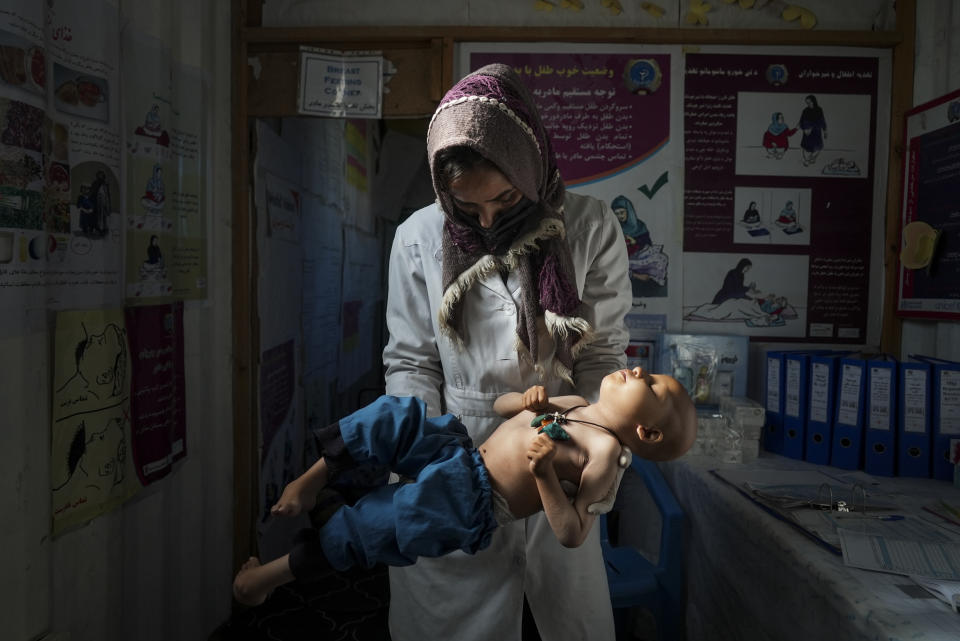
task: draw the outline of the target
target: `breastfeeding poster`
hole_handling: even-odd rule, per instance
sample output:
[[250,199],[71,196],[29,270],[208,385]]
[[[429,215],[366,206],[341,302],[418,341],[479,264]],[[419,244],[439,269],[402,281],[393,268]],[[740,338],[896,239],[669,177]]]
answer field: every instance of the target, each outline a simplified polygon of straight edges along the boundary
[[492,44],[462,44],[461,60],[465,62],[460,75],[496,61],[511,66],[532,93],[552,143],[560,171],[568,190],[598,198],[614,211],[620,225],[629,258],[634,318],[653,331],[680,327],[681,275],[681,209],[680,204],[682,132],[682,120],[671,106],[680,104],[680,48],[606,45],[567,45],[563,49],[514,43]]
[[52,530],[53,536],[114,509],[137,492],[140,486],[131,455],[131,421],[130,406],[131,356],[123,310],[110,310],[61,312],[57,316],[54,349],[51,448]]
[[833,53],[795,49],[757,55],[746,49],[726,48],[717,52],[686,54],[684,77],[684,233],[683,329],[687,332],[734,334],[837,343],[875,343],[879,338],[882,247],[886,175],[889,86],[889,52],[847,49]]

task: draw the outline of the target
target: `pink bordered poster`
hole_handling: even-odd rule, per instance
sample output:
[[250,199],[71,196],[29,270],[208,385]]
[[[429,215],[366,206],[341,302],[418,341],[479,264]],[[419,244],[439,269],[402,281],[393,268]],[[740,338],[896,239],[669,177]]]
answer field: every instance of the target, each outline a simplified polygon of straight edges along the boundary
[[960,89],[920,105],[905,113],[905,140],[906,149],[903,177],[902,211],[898,268],[898,297],[897,312],[900,316],[936,319],[960,319],[960,201],[956,198],[960,190]]

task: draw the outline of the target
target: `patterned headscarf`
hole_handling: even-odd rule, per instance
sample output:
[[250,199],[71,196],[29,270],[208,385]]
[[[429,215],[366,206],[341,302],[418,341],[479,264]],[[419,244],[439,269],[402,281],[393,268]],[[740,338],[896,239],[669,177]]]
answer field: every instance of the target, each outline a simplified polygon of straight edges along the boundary
[[[528,90],[509,66],[493,63],[466,76],[447,93],[431,119],[427,135],[427,153],[438,203],[445,215],[443,234],[443,298],[438,315],[440,329],[462,346],[462,300],[467,291],[490,273],[516,271],[521,281],[521,300],[516,331],[518,352],[531,361],[540,375],[544,376],[537,332],[538,319],[542,316],[555,344],[555,374],[571,382],[573,363],[593,331],[588,322],[579,315],[581,306],[570,252],[566,239],[563,213],[564,187],[547,134]],[[512,238],[488,238],[458,210],[435,164],[439,151],[460,146],[469,147],[495,165],[527,201],[519,211],[501,212],[498,217],[522,217],[520,224],[510,224]]]

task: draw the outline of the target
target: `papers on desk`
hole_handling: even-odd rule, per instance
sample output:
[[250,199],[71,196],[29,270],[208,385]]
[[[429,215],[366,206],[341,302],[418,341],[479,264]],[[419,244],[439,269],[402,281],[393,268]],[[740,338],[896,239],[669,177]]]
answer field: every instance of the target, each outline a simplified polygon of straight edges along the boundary
[[960,581],[960,544],[950,540],[936,540],[912,538],[908,539],[894,538],[890,535],[876,534],[858,530],[838,528],[845,564],[852,567],[934,579]]
[[[840,541],[835,532],[835,526],[822,516],[827,510],[813,509],[814,504],[835,505],[838,500],[851,501],[851,496],[841,497],[842,487],[846,487],[846,495],[850,493],[849,485],[845,486],[839,480],[817,471],[753,470],[736,469],[713,469],[711,473],[737,490],[744,496],[777,518],[788,523],[810,538],[835,554],[841,554]],[[821,490],[825,485],[831,489],[828,493]]]
[[810,538],[836,554],[842,554],[846,565],[865,569],[942,579],[960,579],[960,539],[955,532],[931,523],[915,514],[905,516],[896,506],[896,501],[875,490],[865,491],[861,485],[854,485],[818,471],[715,469],[712,473],[771,514],[797,528]]
[[810,531],[838,550],[843,551],[843,542],[840,535],[841,530],[854,530],[860,534],[905,541],[926,540],[943,543],[954,542],[950,535],[914,516],[909,518],[899,514],[883,513],[843,513],[835,511],[806,509],[794,511],[793,517],[800,527]]
[[960,581],[943,581],[931,579],[925,577],[911,576],[914,581],[935,596],[951,606],[954,612],[960,612]]

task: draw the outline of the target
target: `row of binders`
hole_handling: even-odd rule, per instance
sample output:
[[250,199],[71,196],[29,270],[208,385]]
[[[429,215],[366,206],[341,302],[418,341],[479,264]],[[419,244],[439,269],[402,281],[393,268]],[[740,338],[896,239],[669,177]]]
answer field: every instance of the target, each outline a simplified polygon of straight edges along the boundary
[[886,354],[865,354],[848,352],[788,350],[767,352],[766,364],[764,449],[796,459],[846,469],[861,469],[870,474],[888,476],[931,477],[944,480],[953,480],[954,466],[950,458],[950,439],[960,439],[960,363],[931,357],[910,354],[905,362]]

